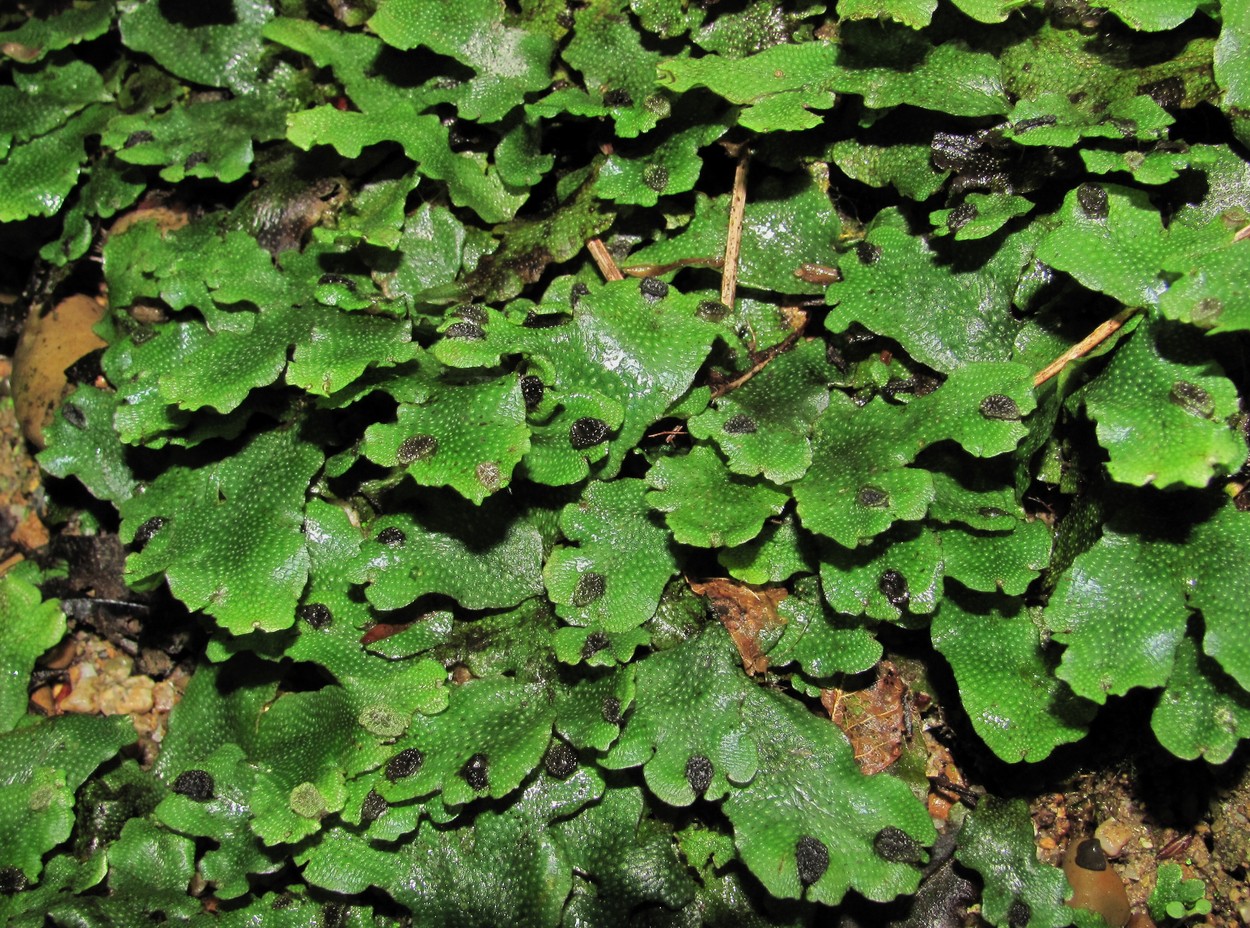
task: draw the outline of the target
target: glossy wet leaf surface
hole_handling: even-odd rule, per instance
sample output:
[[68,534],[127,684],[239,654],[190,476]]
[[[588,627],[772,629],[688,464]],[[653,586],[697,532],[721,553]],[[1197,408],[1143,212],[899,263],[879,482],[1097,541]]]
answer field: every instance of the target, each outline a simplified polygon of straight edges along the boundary
[[[40,321],[65,291],[107,301],[103,349],[64,372],[73,390],[51,398],[39,519],[57,533],[51,552],[29,547],[29,519],[2,555],[11,670],[3,697],[0,921],[86,925],[168,921],[295,925],[787,925],[887,921],[903,926],[1066,924],[1062,876],[1037,862],[1025,806],[984,795],[975,811],[955,813],[941,778],[973,787],[1025,780],[1075,796],[1052,772],[1095,748],[1086,733],[1121,728],[1140,771],[1155,755],[1226,763],[1250,734],[1244,391],[1250,117],[1243,62],[1250,22],[1232,3],[967,0],[463,2],[124,4],[102,1],[0,13],[0,303]],[[59,700],[77,673],[42,666],[62,633],[134,623],[143,670],[164,645],[191,683],[170,717],[151,768],[112,759],[134,737],[129,722],[31,715],[28,682]],[[61,536],[116,533],[127,548],[130,601],[57,561]],[[738,261],[725,268],[734,193],[745,199]],[[887,914],[847,895],[899,902]]]

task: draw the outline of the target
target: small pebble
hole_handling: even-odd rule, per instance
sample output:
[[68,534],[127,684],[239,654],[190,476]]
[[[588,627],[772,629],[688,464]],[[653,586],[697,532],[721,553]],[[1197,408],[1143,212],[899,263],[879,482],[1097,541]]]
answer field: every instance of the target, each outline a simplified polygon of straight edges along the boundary
[[1095,830],[1094,835],[1100,842],[1106,855],[1111,858],[1119,858],[1133,836],[1133,830],[1111,818],[1100,824]]

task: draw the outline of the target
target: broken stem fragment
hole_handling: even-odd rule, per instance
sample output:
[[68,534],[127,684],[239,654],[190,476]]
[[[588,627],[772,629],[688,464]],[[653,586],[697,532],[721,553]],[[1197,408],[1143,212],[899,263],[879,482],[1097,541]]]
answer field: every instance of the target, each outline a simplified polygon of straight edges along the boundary
[[792,348],[803,334],[806,324],[806,316],[803,316],[799,325],[777,344],[758,352],[752,352],[752,367],[734,379],[712,385],[711,398],[716,399],[742,386],[762,370],[774,359]]
[[606,247],[600,239],[594,238],[587,243],[587,248],[604,278],[609,281],[617,281],[625,279]]
[[734,179],[722,273],[721,302],[732,309],[735,301],[742,230],[746,199],[746,186],[749,157],[749,150],[745,145],[740,148]]
[[1090,334],[1067,350],[1034,376],[1033,387],[1038,387],[1055,376],[1070,362],[1083,356],[1095,348],[1117,331],[1139,310],[1135,306],[1123,310],[1097,327]]

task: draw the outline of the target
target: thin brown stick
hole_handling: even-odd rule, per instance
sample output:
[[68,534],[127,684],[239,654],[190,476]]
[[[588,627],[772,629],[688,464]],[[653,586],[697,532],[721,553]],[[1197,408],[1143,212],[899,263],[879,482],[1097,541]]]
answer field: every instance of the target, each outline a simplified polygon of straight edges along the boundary
[[762,370],[774,359],[792,348],[803,333],[806,322],[793,330],[781,342],[758,353],[753,353],[754,362],[751,368],[734,379],[714,385],[711,391],[711,398],[716,399],[742,386]]
[[721,267],[724,259],[718,258],[685,258],[665,264],[650,264],[626,266],[621,268],[622,273],[631,277],[643,278],[659,276],[673,271],[692,266]]
[[599,238],[593,238],[587,244],[587,248],[604,278],[609,281],[617,281],[625,279],[623,275],[605,246]]
[[1055,376],[1070,362],[1085,355],[1103,342],[1122,327],[1138,310],[1134,307],[1124,309],[1115,316],[1102,323],[1087,336],[1062,354],[1040,371],[1034,378],[1034,387],[1038,387]]
[[726,245],[723,264],[721,295],[721,302],[732,309],[735,302],[743,220],[746,200],[746,187],[749,158],[749,151],[744,145],[740,151],[734,177]]
[[1250,225],[1247,225],[1238,230],[1235,234],[1233,240],[1235,242],[1240,242],[1250,237]]

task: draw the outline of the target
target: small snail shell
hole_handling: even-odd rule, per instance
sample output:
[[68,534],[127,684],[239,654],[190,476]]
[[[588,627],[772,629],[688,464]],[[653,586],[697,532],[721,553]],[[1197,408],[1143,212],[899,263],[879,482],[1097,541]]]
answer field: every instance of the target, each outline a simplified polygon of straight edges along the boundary
[[1063,862],[1063,871],[1073,889],[1073,894],[1067,901],[1068,906],[1096,912],[1113,928],[1122,928],[1129,922],[1131,910],[1123,882],[1109,864],[1099,841],[1093,837],[1069,843]]

